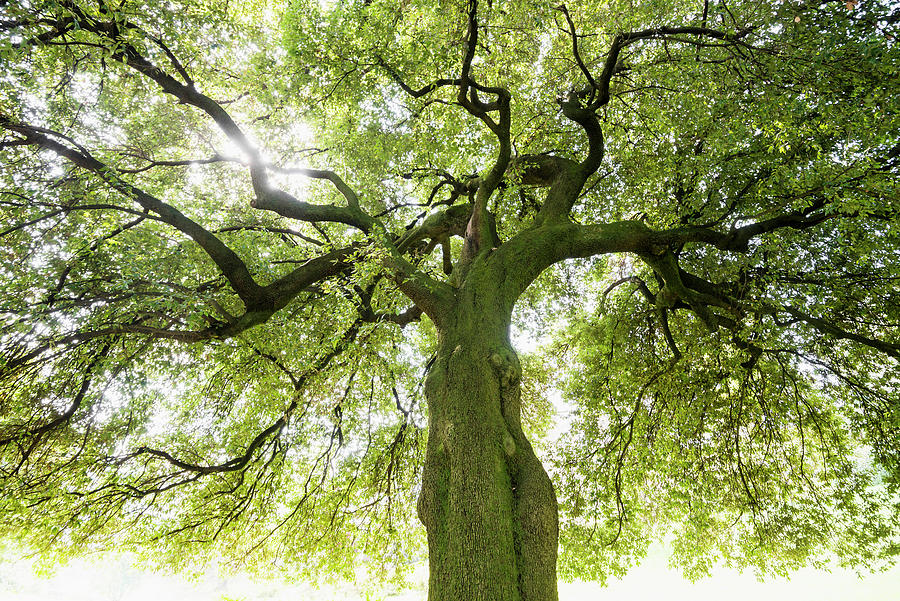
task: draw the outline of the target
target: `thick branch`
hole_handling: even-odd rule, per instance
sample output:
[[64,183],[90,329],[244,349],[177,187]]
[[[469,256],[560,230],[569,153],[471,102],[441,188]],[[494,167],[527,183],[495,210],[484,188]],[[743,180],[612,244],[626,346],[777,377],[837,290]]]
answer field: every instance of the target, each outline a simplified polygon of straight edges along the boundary
[[[653,28],[640,31],[621,33],[615,36],[606,57],[601,74],[596,78],[592,86],[596,91],[596,95],[589,106],[595,109],[606,105],[610,99],[609,91],[611,79],[615,73],[619,57],[624,48],[637,41],[655,39],[673,39],[673,36],[697,36],[697,38],[707,37],[735,44],[740,43],[743,38],[752,31],[752,28],[746,28],[734,33],[723,32],[712,28],[687,26],[688,27],[665,27]],[[673,40],[688,43],[697,43],[695,39],[675,38]]]
[[535,219],[534,224],[538,226],[560,218],[566,218],[577,200],[589,175],[580,165],[566,159],[558,158],[557,163],[558,171],[554,178],[539,212]]
[[229,281],[235,291],[248,307],[265,304],[263,290],[254,280],[242,260],[214,235],[170,205],[117,177],[110,168],[83,150],[76,150],[52,139],[47,135],[28,125],[13,122],[6,116],[0,114],[0,127],[24,135],[32,144],[51,151],[68,160],[75,165],[95,174],[113,188],[136,202],[142,207],[159,215],[160,220],[184,233],[196,242],[203,249]]
[[787,306],[782,309],[795,318],[807,324],[822,334],[826,334],[834,338],[839,339],[850,340],[875,349],[897,359],[900,359],[900,344],[894,344],[882,341],[858,334],[845,330],[826,320],[812,316],[791,306]]
[[[189,77],[183,73],[189,83],[184,85],[142,56],[135,47],[121,39],[120,24],[115,21],[103,22],[87,15],[74,3],[64,1],[64,6],[73,13],[80,27],[101,37],[115,41],[117,49],[112,56],[155,82],[164,92],[173,96],[183,103],[199,109],[211,117],[217,125],[249,158],[252,185],[257,198],[253,206],[262,209],[271,210],[288,217],[309,221],[331,221],[345,223],[366,231],[370,227],[371,218],[362,212],[355,194],[337,175],[330,172],[309,170],[308,176],[327,179],[332,182],[348,202],[348,207],[344,208],[327,205],[313,205],[300,201],[283,190],[273,188],[269,183],[265,165],[261,160],[257,150],[225,109],[211,98],[197,91]],[[126,23],[121,26],[140,31],[135,24]]]
[[456,205],[430,215],[418,226],[411,229],[401,238],[396,243],[396,247],[399,252],[404,253],[416,243],[427,239],[440,242],[446,240],[451,236],[463,236],[468,222],[472,213],[472,204]]
[[499,263],[498,271],[504,275],[503,289],[504,297],[510,308],[533,280],[552,264],[571,258],[581,258],[601,254],[624,252],[636,252],[657,247],[656,233],[640,221],[625,221],[586,226],[575,224],[567,220],[547,221],[538,227],[526,229],[505,242],[489,257],[489,261]]
[[206,159],[172,160],[150,160],[146,166],[130,169],[117,169],[121,173],[140,173],[158,166],[170,167],[213,164],[223,162],[236,163],[263,170],[267,169],[286,174],[296,174],[311,178],[330,181],[346,200],[349,207],[338,207],[331,205],[319,205],[307,203],[279,190],[271,189],[262,197],[251,201],[251,206],[263,210],[270,210],[286,217],[311,222],[322,221],[344,223],[365,231],[371,227],[372,219],[361,211],[357,194],[337,173],[329,170],[295,167],[283,167],[269,164],[258,160],[255,164],[244,159],[215,155]]
[[[232,287],[245,304],[247,311],[242,315],[202,330],[175,330],[136,323],[113,326],[90,332],[76,333],[64,338],[71,342],[124,333],[132,333],[191,342],[204,339],[230,337],[265,321],[312,284],[345,271],[351,266],[346,260],[351,252],[358,249],[359,244],[343,248],[310,260],[284,276],[264,287],[257,284],[240,258],[214,235],[173,207],[116,176],[112,170],[89,154],[86,150],[76,150],[60,143],[30,126],[11,122],[8,118],[0,116],[0,127],[24,135],[30,143],[52,151],[76,165],[98,175],[110,186],[134,200],[145,209],[160,215],[159,220],[183,232],[200,245],[228,280]],[[446,296],[446,292],[438,282],[417,271],[415,267],[403,258],[388,234],[379,226],[381,244],[387,248],[390,259],[386,263],[399,287],[424,311],[434,318],[440,311],[439,290]],[[300,203],[311,211],[305,215],[311,218],[321,207]],[[461,209],[452,209],[449,213],[458,214]],[[66,343],[57,338],[56,343]]]
[[[709,307],[718,307],[736,315],[739,313],[736,303],[719,295],[710,293],[688,285],[682,275],[689,275],[680,269],[676,256],[669,249],[659,254],[641,252],[637,253],[645,263],[652,267],[664,283],[664,287],[657,295],[657,304],[660,308],[667,309],[673,307],[678,300],[687,304],[696,315],[700,318],[710,331],[715,331],[722,323],[719,316],[710,311]],[[686,281],[698,281],[698,277]]]
[[659,233],[661,243],[674,247],[689,242],[698,242],[712,245],[721,250],[743,253],[748,252],[750,241],[759,236],[785,228],[800,230],[812,228],[830,219],[841,217],[840,213],[814,212],[825,207],[825,201],[818,201],[806,209],[793,211],[733,229],[726,234],[707,227],[694,227],[688,226],[670,229]]

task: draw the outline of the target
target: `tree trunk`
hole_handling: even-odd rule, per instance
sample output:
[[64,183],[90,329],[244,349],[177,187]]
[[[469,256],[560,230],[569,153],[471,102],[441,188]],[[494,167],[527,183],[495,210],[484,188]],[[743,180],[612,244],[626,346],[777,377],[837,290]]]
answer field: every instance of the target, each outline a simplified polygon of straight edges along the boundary
[[557,601],[556,568],[558,533],[557,501],[551,481],[523,433],[520,418],[520,365],[508,339],[510,310],[499,302],[496,279],[470,273],[457,295],[457,303],[439,328],[439,349],[426,381],[426,394],[429,410],[429,436],[418,511],[428,535],[430,575],[428,601]]

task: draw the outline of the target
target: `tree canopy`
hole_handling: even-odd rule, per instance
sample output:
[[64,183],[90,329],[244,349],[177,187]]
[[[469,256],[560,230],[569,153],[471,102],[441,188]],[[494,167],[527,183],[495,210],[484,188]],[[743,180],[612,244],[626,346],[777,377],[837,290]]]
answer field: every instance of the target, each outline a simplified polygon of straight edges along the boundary
[[[426,523],[431,554],[451,553],[435,522],[455,523],[459,464],[449,447],[465,439],[459,397],[498,398],[504,424],[495,444],[508,463],[497,516],[512,502],[515,548],[547,524],[528,521],[530,488],[551,514],[554,563],[556,501],[530,479],[533,441],[559,499],[559,572],[568,577],[606,578],[639,560],[653,537],[671,537],[677,564],[700,576],[716,561],[778,573],[828,558],[859,566],[891,560],[900,549],[900,120],[900,11],[889,1],[587,1],[563,5],[538,0],[267,2],[29,1],[0,4],[0,535],[48,552],[83,553],[115,545],[169,561],[224,556],[242,567],[351,575],[360,560],[390,578],[424,553]],[[489,363],[496,382],[481,388],[454,374],[454,362]],[[517,355],[496,345],[513,328],[512,344],[537,340]],[[523,584],[516,599],[544,599]]]

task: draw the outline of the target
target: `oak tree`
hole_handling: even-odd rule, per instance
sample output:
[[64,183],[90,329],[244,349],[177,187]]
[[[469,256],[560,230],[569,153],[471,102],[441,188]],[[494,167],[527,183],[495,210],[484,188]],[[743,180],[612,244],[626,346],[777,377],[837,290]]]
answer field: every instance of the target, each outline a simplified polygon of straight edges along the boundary
[[[430,600],[555,601],[557,576],[606,577],[639,560],[653,536],[669,536],[678,562],[693,576],[717,561],[774,573],[827,559],[870,566],[897,554],[900,477],[900,193],[900,66],[897,3],[813,0],[583,1],[566,6],[535,0],[278,2],[0,1],[0,288],[0,532],[46,552],[81,553],[114,546],[173,560],[225,557],[243,566],[347,575],[362,561],[384,576],[399,572],[428,548]],[[537,341],[518,354],[513,342]]]

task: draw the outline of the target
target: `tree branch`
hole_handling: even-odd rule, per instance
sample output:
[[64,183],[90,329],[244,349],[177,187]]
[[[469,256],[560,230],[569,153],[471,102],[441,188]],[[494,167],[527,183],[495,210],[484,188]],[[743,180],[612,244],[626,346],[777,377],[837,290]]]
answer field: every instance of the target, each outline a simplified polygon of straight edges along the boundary
[[[180,460],[168,452],[143,446],[125,458],[129,459],[147,454],[163,459],[181,470],[194,472],[202,475],[237,471],[243,469],[253,458],[255,453],[265,442],[270,437],[279,435],[287,424],[293,411],[298,407],[298,401],[295,397],[285,411],[269,426],[254,437],[245,449],[244,453],[220,464],[202,465]],[[291,378],[295,390],[299,392],[305,386],[308,379],[325,369],[333,359],[345,351],[348,346],[355,340],[363,321],[359,318],[342,335],[333,349],[319,358],[311,368],[296,378]]]
[[134,46],[121,38],[120,27],[141,31],[156,43],[157,39],[147,34],[136,25],[126,22],[121,25],[115,21],[104,22],[89,16],[71,1],[65,0],[62,5],[73,14],[80,28],[117,43],[112,56],[153,81],[166,93],[176,97],[180,102],[199,109],[208,115],[217,125],[249,158],[251,180],[257,199],[251,205],[257,208],[274,211],[284,216],[307,221],[330,221],[344,223],[367,231],[371,225],[371,218],[360,209],[356,196],[344,182],[333,173],[317,170],[309,170],[309,176],[327,179],[333,183],[348,202],[348,207],[344,208],[327,205],[313,205],[300,201],[282,190],[271,187],[266,171],[266,166],[261,160],[258,152],[237,124],[219,103],[197,91],[187,74],[182,72],[189,84],[183,84],[146,59]]
[[826,320],[812,316],[792,306],[785,306],[781,308],[793,317],[805,323],[822,334],[826,334],[834,338],[839,339],[850,340],[877,350],[897,359],[900,359],[900,344],[894,344],[882,341],[858,334],[845,330]]
[[[734,33],[730,33],[706,27],[687,26],[685,27],[662,27],[617,34],[611,44],[600,75],[594,81],[592,88],[596,91],[596,95],[588,106],[594,110],[605,105],[610,101],[609,91],[611,80],[616,71],[618,61],[621,51],[630,44],[641,40],[662,39],[671,39],[675,36],[683,35],[687,36],[708,37],[725,41],[734,44],[742,43],[742,39],[754,29],[746,28]],[[675,41],[686,43],[696,43],[696,40],[675,38]]]
[[51,151],[75,165],[95,174],[111,187],[136,202],[146,210],[156,213],[162,221],[187,235],[199,245],[213,261],[227,279],[237,294],[248,307],[263,305],[267,304],[262,287],[257,284],[240,258],[214,235],[170,205],[134,186],[115,175],[114,171],[82,149],[76,150],[52,139],[42,129],[19,123],[12,122],[7,116],[0,114],[0,127],[24,135],[32,144]]
[[111,346],[111,342],[106,342],[85,367],[83,371],[83,376],[81,385],[75,394],[69,407],[61,414],[49,421],[26,432],[18,432],[4,439],[0,439],[0,448],[14,441],[25,438],[32,439],[32,450],[39,442],[43,435],[65,423],[69,422],[82,404],[95,376],[94,370],[102,360],[107,357]]
[[413,89],[406,83],[395,69],[383,59],[380,55],[376,55],[377,62],[386,70],[389,75],[401,88],[406,93],[414,98],[420,98],[429,94],[439,88],[449,86],[459,86],[463,83],[461,79],[455,78],[441,78],[417,90]]
[[568,32],[571,36],[572,40],[572,52],[578,66],[589,83],[593,91],[597,90],[598,86],[592,75],[582,59],[578,47],[578,35],[574,24],[564,3],[555,8],[560,11],[564,16],[568,25]]

